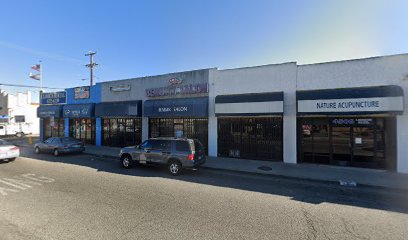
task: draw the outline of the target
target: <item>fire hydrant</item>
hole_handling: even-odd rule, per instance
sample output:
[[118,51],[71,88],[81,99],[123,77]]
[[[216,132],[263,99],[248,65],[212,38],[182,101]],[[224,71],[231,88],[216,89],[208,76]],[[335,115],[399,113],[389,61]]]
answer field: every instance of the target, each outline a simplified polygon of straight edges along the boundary
[[32,136],[29,136],[28,139],[28,144],[31,145],[33,144],[33,141]]

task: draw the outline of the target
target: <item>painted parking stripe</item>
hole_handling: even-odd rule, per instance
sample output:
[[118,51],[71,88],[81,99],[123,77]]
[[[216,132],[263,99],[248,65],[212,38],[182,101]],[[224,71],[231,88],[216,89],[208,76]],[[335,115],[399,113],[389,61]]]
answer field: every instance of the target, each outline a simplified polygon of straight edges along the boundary
[[30,189],[34,187],[35,186],[40,186],[47,183],[51,183],[55,181],[55,179],[44,176],[37,176],[36,174],[30,173],[26,173],[19,176],[15,176],[10,178],[0,178],[0,195],[5,196],[6,196],[10,193],[16,193],[20,191]]

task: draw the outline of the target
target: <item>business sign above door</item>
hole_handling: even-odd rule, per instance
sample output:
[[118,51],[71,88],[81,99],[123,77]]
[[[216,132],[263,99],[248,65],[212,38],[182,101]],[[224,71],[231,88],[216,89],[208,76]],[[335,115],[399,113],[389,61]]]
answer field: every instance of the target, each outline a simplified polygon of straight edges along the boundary
[[298,100],[298,113],[307,112],[325,113],[329,112],[331,113],[340,112],[394,112],[403,111],[403,97],[379,97],[375,98],[361,98],[339,99],[310,100]]
[[170,80],[169,78],[169,85],[165,87],[153,88],[146,89],[145,92],[146,97],[160,97],[165,96],[186,95],[205,93],[208,93],[208,85],[209,84],[205,83],[183,84],[183,80],[175,78],[171,78]]
[[56,92],[42,93],[41,96],[41,104],[65,104],[67,100],[65,91],[60,91],[62,92]]
[[71,105],[65,105],[63,108],[63,117],[68,118],[91,118],[95,116],[94,113],[94,104],[73,104]]
[[188,117],[208,117],[208,97],[200,97],[198,98],[183,98],[160,100],[146,100],[144,103],[144,111],[143,113],[144,117]]
[[339,89],[314,90],[310,91],[297,91],[297,108],[298,114],[312,114],[316,113],[325,114],[334,114],[375,113],[398,112],[404,112],[404,103],[402,87],[390,85],[392,86],[367,87],[361,88]]

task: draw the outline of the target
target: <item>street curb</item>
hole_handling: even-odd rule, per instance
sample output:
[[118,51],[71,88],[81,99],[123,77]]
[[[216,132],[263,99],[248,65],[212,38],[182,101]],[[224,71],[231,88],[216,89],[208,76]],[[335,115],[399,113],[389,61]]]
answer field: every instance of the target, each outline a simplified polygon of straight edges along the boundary
[[[301,177],[289,176],[280,174],[272,173],[253,172],[231,169],[219,168],[202,165],[201,168],[228,172],[237,173],[256,176],[275,177],[293,180],[301,181],[305,181],[319,183],[332,184],[337,186],[341,186],[339,183],[340,180],[326,180],[309,178]],[[380,186],[376,185],[362,184],[357,182],[357,187],[344,186],[342,187],[349,188],[354,188],[361,187],[375,189],[390,190],[406,194],[408,193],[408,189]],[[91,153],[87,152],[82,152],[84,154],[97,157],[113,159],[114,160],[119,160],[119,156],[114,156],[102,154]],[[22,145],[18,147],[25,147],[29,148],[33,146],[30,146]]]
[[355,188],[360,187],[373,189],[390,190],[397,192],[406,194],[408,193],[408,189],[380,186],[376,185],[362,184],[357,182],[357,186],[353,187],[354,186],[341,186],[339,183],[340,180],[325,180],[309,178],[290,176],[280,174],[272,173],[249,172],[247,171],[235,170],[222,168],[218,168],[206,166],[200,166],[203,168],[216,170],[220,170],[228,172],[232,172],[257,176],[275,177],[293,180],[301,181],[305,181],[319,183],[331,184],[342,187],[349,188]]
[[119,156],[115,156],[100,154],[85,152],[82,153],[88,155],[93,156],[106,158],[115,159],[113,160],[118,160],[119,158]]

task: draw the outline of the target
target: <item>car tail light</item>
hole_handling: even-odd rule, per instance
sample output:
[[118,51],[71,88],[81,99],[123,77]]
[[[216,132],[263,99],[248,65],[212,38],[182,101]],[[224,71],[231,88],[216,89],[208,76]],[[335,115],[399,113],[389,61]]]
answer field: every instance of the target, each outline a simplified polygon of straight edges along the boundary
[[14,147],[9,150],[19,150],[19,148],[18,147]]
[[188,154],[187,156],[187,160],[191,160],[190,161],[194,160],[194,154]]

